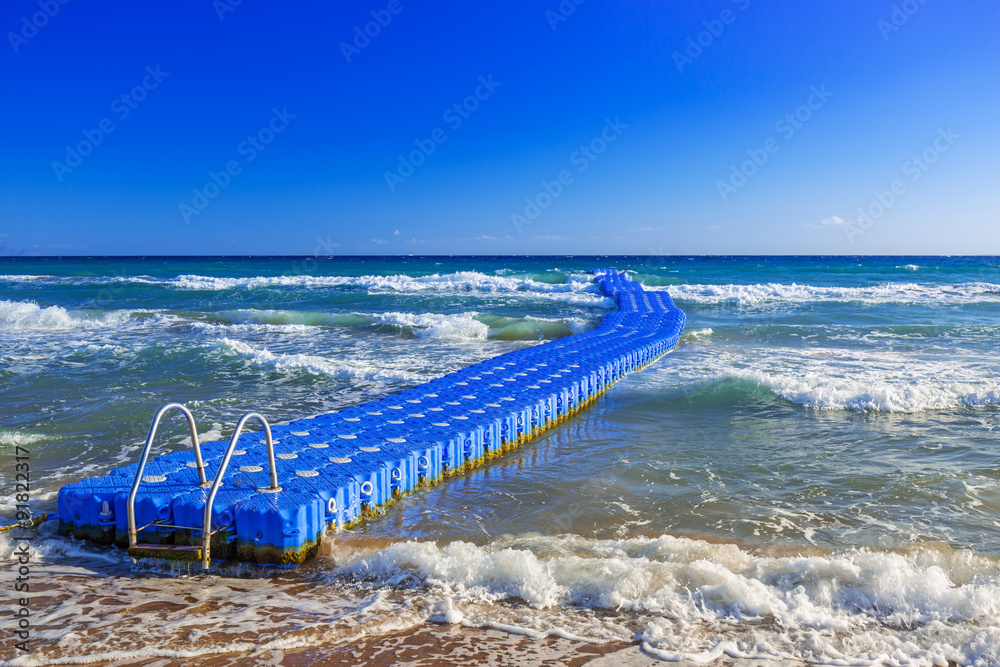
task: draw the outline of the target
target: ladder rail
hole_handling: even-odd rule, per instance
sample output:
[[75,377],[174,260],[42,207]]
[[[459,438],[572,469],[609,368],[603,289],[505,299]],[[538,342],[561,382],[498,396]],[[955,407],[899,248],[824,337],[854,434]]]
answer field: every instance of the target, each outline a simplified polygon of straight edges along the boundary
[[281,488],[278,484],[273,440],[270,427],[266,419],[258,413],[250,411],[244,414],[237,423],[209,492],[204,511],[202,559],[203,570],[207,570],[210,566],[210,545],[212,533],[211,516],[213,503],[239,438],[247,421],[251,419],[255,419],[260,422],[266,435],[266,441],[270,474],[270,487],[257,489],[261,493],[275,493],[280,492]]
[[[154,521],[140,527],[136,530],[144,530],[149,527],[164,528],[170,528],[197,531],[201,531],[202,529],[196,526],[184,526],[158,522],[160,521]],[[213,530],[212,535],[220,531],[218,530]]]
[[203,486],[207,484],[204,462],[202,457],[194,418],[191,412],[183,405],[179,403],[168,403],[160,408],[154,415],[142,452],[134,480],[127,500],[127,514],[129,534],[129,546],[134,547],[137,543],[137,533],[134,506],[142,476],[159,423],[164,414],[173,409],[181,411],[187,419],[193,444],[200,483]]

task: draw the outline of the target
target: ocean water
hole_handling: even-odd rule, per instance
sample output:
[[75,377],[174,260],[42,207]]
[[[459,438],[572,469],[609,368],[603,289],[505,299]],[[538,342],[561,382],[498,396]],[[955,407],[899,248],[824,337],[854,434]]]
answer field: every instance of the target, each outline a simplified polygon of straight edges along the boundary
[[[23,656],[6,643],[0,655],[26,665],[65,660],[148,660],[330,646],[440,623],[591,642],[635,642],[660,659],[795,658],[827,664],[1000,665],[1000,258],[882,257],[563,257],[393,258],[198,258],[0,259],[0,440],[9,488],[16,445],[30,450],[34,512],[54,511],[59,486],[136,461],[151,416],[162,403],[180,400],[195,413],[202,440],[227,438],[238,416],[253,408],[276,422],[354,405],[511,350],[589,330],[613,307],[587,276],[591,267],[620,267],[649,289],[667,290],[687,315],[687,330],[677,350],[622,382],[582,413],[502,459],[397,502],[386,514],[354,530],[330,534],[320,557],[300,568],[279,571],[236,564],[216,566],[208,576],[150,561],[134,565],[120,551],[58,537],[51,521],[40,528],[33,546],[33,653]],[[181,421],[161,426],[163,452],[189,447]],[[13,522],[15,498],[0,497],[0,516]],[[10,564],[12,533],[0,533],[0,553]]]

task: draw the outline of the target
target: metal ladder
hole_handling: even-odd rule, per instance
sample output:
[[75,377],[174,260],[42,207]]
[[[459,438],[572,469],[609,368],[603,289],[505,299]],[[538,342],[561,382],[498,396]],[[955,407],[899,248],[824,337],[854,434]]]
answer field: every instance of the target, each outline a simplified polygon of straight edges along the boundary
[[[260,493],[276,493],[281,491],[277,478],[273,440],[269,424],[263,416],[255,412],[247,412],[239,420],[230,439],[222,461],[213,481],[208,483],[193,416],[186,407],[178,403],[169,403],[160,408],[154,416],[145,443],[127,502],[127,512],[129,535],[128,553],[134,561],[141,557],[156,557],[184,561],[202,561],[203,571],[210,567],[210,543],[212,535],[220,530],[212,531],[211,524],[213,503],[238,440],[247,421],[254,418],[261,423],[265,432],[270,472],[270,487],[258,488]],[[159,422],[164,413],[172,409],[180,410],[186,416],[191,433],[199,479],[198,488],[211,488],[205,506],[203,527],[180,526],[154,521],[137,529],[135,518],[134,505],[144,469]],[[202,545],[139,544],[137,540],[137,532],[150,526],[198,531],[203,531]]]

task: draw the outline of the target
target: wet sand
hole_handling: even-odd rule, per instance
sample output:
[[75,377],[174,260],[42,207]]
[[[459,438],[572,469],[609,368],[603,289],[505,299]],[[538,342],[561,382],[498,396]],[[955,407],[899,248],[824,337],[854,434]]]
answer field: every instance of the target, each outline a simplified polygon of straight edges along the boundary
[[238,665],[262,665],[300,667],[356,666],[381,667],[396,665],[427,667],[449,667],[455,665],[475,665],[533,667],[556,665],[570,667],[649,667],[667,665],[682,667],[803,667],[809,663],[791,660],[754,660],[725,657],[705,663],[688,660],[673,662],[658,659],[642,651],[639,645],[619,642],[597,644],[560,638],[537,639],[492,629],[481,629],[456,626],[427,625],[412,631],[368,637],[343,645],[205,656],[180,660],[150,659],[139,661],[99,663],[106,667],[122,667],[126,665],[140,665],[144,667],[169,667],[182,664],[197,667],[230,667]]

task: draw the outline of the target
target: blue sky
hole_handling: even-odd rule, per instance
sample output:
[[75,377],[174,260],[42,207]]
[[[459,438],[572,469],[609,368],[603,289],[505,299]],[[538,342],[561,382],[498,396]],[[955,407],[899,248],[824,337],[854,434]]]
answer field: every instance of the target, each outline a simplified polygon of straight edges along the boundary
[[4,137],[0,145],[0,254],[940,254],[1000,254],[1000,169],[1000,5],[986,0],[851,0],[823,3],[747,0],[707,2],[533,0],[513,3],[381,0],[345,3],[164,2],[87,4],[77,0],[10,0],[0,10]]

